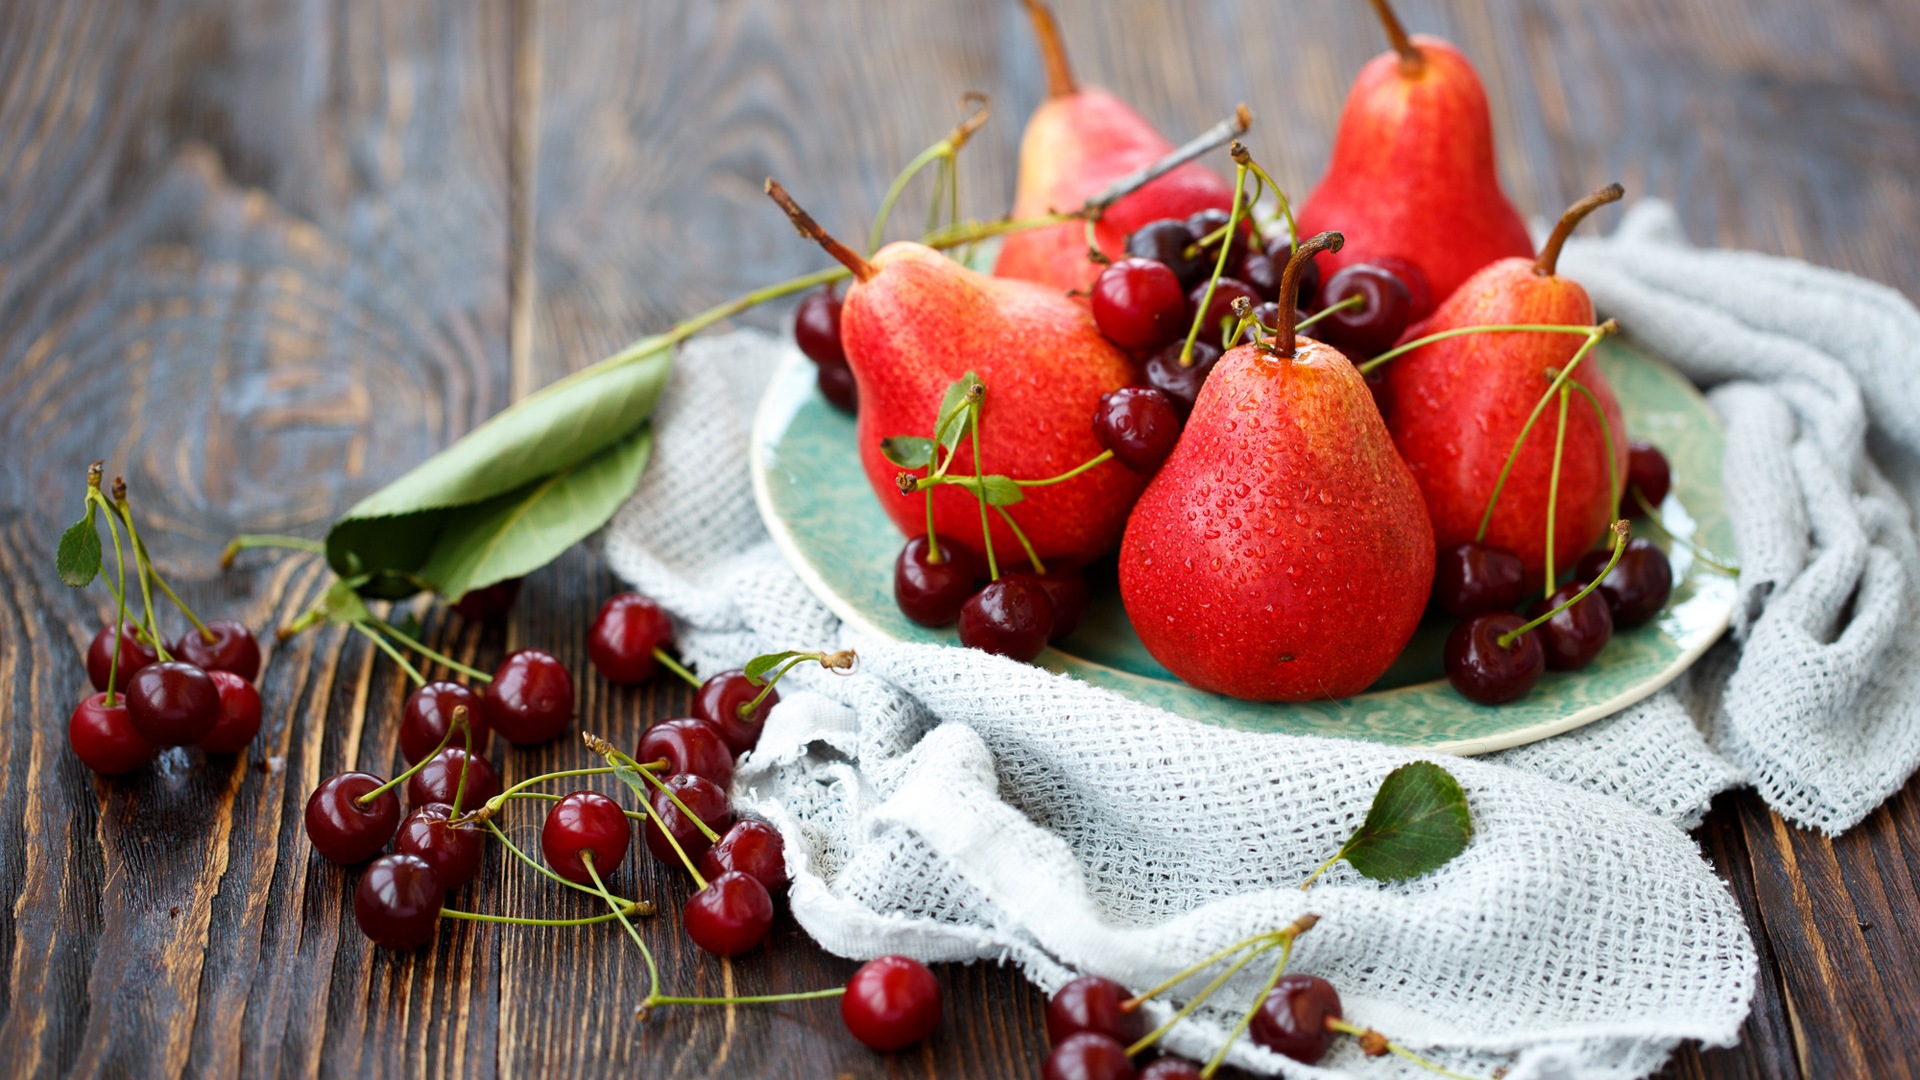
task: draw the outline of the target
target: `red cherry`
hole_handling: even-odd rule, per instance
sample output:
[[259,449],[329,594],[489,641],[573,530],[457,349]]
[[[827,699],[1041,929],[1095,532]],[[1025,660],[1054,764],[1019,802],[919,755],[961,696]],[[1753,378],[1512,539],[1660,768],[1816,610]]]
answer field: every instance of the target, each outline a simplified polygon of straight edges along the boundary
[[1657,511],[1671,489],[1671,468],[1663,453],[1651,443],[1639,440],[1630,440],[1628,447],[1629,453],[1627,483],[1628,490],[1623,494],[1620,504],[1621,516],[1640,517],[1643,513],[1631,490],[1637,488]]
[[1530,632],[1519,636],[1510,645],[1502,646],[1498,637],[1519,628],[1526,621],[1511,612],[1494,612],[1476,616],[1454,626],[1443,649],[1444,668],[1449,681],[1461,695],[1480,704],[1494,705],[1524,697],[1538,681],[1545,668],[1544,652],[1538,636]]
[[456,888],[468,882],[477,874],[483,853],[483,832],[479,827],[470,825],[450,826],[451,806],[443,803],[430,803],[413,810],[401,823],[395,843],[396,852],[418,856],[431,866],[447,889]]
[[1032,575],[1047,596],[1052,615],[1052,628],[1049,635],[1049,641],[1058,641],[1072,634],[1079,624],[1089,605],[1089,591],[1085,578],[1080,571],[1069,568],[1060,568],[1043,575]]
[[[406,782],[407,801],[410,806],[418,807],[433,803],[453,804],[458,790],[462,810],[472,809],[480,806],[501,792],[502,786],[498,773],[486,758],[477,753],[471,755],[461,746],[448,745],[429,760]],[[459,791],[459,786],[464,768],[466,785],[464,791]]]
[[[1211,300],[1207,302],[1204,315],[1201,319],[1200,339],[1218,343],[1226,329],[1230,328],[1237,319],[1232,309],[1235,299],[1245,298],[1251,306],[1258,306],[1263,299],[1251,285],[1232,277],[1223,277],[1216,282]],[[1189,290],[1189,317],[1201,310],[1200,305],[1206,298],[1207,283],[1203,281]]]
[[1090,296],[1091,311],[1097,327],[1106,338],[1127,351],[1143,351],[1157,347],[1177,337],[1186,327],[1186,295],[1174,271],[1159,262],[1140,258],[1125,258],[1107,266],[1093,284]]
[[850,979],[841,1000],[842,1021],[856,1040],[878,1052],[894,1051],[926,1038],[938,1027],[941,1015],[941,990],[932,973],[919,962],[903,956],[885,955],[865,963]]
[[117,776],[131,772],[151,762],[160,750],[133,728],[123,696],[117,695],[113,704],[108,705],[106,693],[94,693],[82,701],[70,717],[68,733],[70,744],[76,754],[89,769],[103,776]]
[[707,885],[687,901],[683,913],[683,926],[694,943],[709,954],[725,957],[739,955],[761,944],[770,930],[774,913],[772,901],[765,887],[755,878],[740,872],[728,872],[710,880]]
[[1168,395],[1184,418],[1189,413],[1212,367],[1224,354],[1216,343],[1207,341],[1204,336],[1196,341],[1190,356],[1191,363],[1183,366],[1179,361],[1185,340],[1170,343],[1147,359],[1144,371],[1148,384]]
[[721,840],[699,857],[699,867],[703,875],[713,878],[730,871],[738,871],[759,880],[769,891],[784,887],[791,881],[784,860],[784,842],[778,831],[767,822],[744,817],[736,821],[722,836]]
[[[1232,218],[1228,210],[1216,208],[1208,208],[1195,213],[1186,219],[1186,228],[1196,243],[1203,243],[1208,235],[1227,225]],[[1248,250],[1251,225],[1243,215],[1239,228],[1232,236],[1232,244],[1223,273],[1228,278],[1237,274],[1242,261]],[[1219,252],[1219,240],[1205,245],[1201,249],[1202,280],[1211,275],[1217,263]]]
[[895,562],[894,591],[897,606],[911,620],[921,625],[935,627],[949,625],[957,619],[961,607],[973,593],[980,574],[973,554],[943,538],[939,545],[942,561],[931,562],[929,544],[925,535],[916,535],[906,542]]
[[1162,1057],[1155,1060],[1139,1073],[1139,1080],[1201,1080],[1201,1072],[1198,1066],[1183,1059],[1171,1057]]
[[601,674],[613,683],[627,685],[641,682],[651,677],[658,667],[653,651],[667,644],[673,638],[670,618],[657,603],[639,593],[627,592],[608,599],[591,626],[587,642],[589,657]]
[[305,808],[304,821],[306,832],[316,852],[331,862],[347,865],[363,862],[379,853],[393,836],[400,820],[400,804],[393,791],[388,790],[363,805],[358,799],[382,785],[383,780],[360,771],[335,775],[322,782],[311,794]]
[[816,371],[816,383],[823,397],[840,411],[851,414],[858,414],[858,388],[857,381],[849,365],[843,362],[836,364],[821,364]]
[[846,366],[847,361],[842,342],[840,325],[842,302],[830,285],[804,297],[797,307],[794,330],[795,341],[801,351],[817,364]]
[[1046,1016],[1046,1026],[1050,1042],[1057,1044],[1078,1033],[1089,1032],[1106,1035],[1126,1045],[1131,1045],[1145,1033],[1144,1017],[1136,1010],[1123,1009],[1122,1005],[1131,996],[1123,986],[1113,980],[1096,976],[1082,976],[1067,983],[1048,1000]]
[[560,734],[572,717],[575,701],[573,683],[566,669],[551,654],[527,648],[513,653],[502,662],[485,691],[484,712],[490,726],[513,743],[527,745],[544,742]]
[[[464,707],[472,735],[472,748],[476,753],[485,752],[491,733],[481,698],[466,687],[447,681],[434,681],[415,689],[406,700],[399,735],[399,748],[408,764],[413,764],[433,753],[446,737],[455,708]],[[465,746],[463,733],[456,731],[446,745]]]
[[1426,317],[1433,309],[1433,299],[1427,277],[1419,267],[1408,261],[1394,256],[1379,256],[1369,259],[1372,263],[1397,277],[1407,290],[1409,307],[1408,320],[1409,325]]
[[261,663],[261,651],[253,633],[245,625],[233,620],[215,620],[206,624],[207,631],[214,636],[212,641],[206,640],[198,630],[190,629],[177,640],[172,650],[177,657],[208,671],[225,671],[233,673],[250,682],[257,677]]
[[214,727],[199,743],[202,750],[210,754],[236,753],[246,748],[258,733],[263,719],[262,703],[255,686],[243,676],[227,670],[210,670],[207,674],[215,682],[220,704],[220,716]]
[[[1604,595],[1617,628],[1629,628],[1641,625],[1655,617],[1665,605],[1672,591],[1673,580],[1671,564],[1659,547],[1646,538],[1630,539],[1618,563],[1600,584],[1598,591]],[[1587,553],[1577,565],[1576,576],[1583,580],[1593,580],[1605,567],[1612,552],[1603,549]]]
[[736,756],[751,750],[757,743],[769,711],[780,700],[777,690],[769,691],[765,699],[749,713],[743,716],[740,711],[763,690],[747,679],[742,669],[730,669],[708,678],[696,693],[692,709],[694,717],[712,725]]
[[[1322,270],[1316,261],[1310,260],[1301,267],[1297,289],[1296,307],[1308,311],[1316,310],[1322,281]],[[1274,264],[1283,271],[1295,250],[1284,233],[1269,241],[1267,253]],[[1277,282],[1274,296],[1277,300]]]
[[1043,1071],[1043,1080],[1135,1080],[1137,1075],[1122,1043],[1107,1035],[1091,1032],[1080,1032],[1055,1045],[1047,1057]]
[[158,746],[182,746],[196,744],[206,737],[220,720],[221,711],[219,691],[212,679],[199,667],[179,661],[165,661],[144,666],[128,680],[125,697],[131,721],[143,737]]
[[1456,617],[1463,618],[1499,610],[1511,610],[1521,602],[1526,591],[1524,566],[1518,556],[1504,549],[1473,541],[1442,549],[1436,561],[1433,594],[1443,608]]
[[642,735],[635,752],[635,759],[643,764],[667,760],[667,774],[687,774],[704,777],[724,790],[730,786],[733,774],[733,754],[716,727],[698,718],[681,718],[662,722],[651,727]]
[[[643,825],[643,834],[648,850],[656,860],[674,866],[681,865],[680,858],[667,838],[669,833],[696,866],[713,844],[691,819],[662,791],[655,789],[649,798],[653,811],[666,826],[665,833],[651,816]],[[669,777],[665,782],[666,786],[691,813],[716,833],[725,833],[733,822],[733,813],[725,791],[703,777],[683,774]]]
[[[1592,663],[1613,635],[1613,612],[1607,608],[1607,597],[1596,588],[1583,600],[1536,627],[1530,633],[1540,637],[1540,648],[1546,655],[1548,667],[1555,671],[1577,671]],[[1588,583],[1576,580],[1554,589],[1552,596],[1534,602],[1527,609],[1527,622],[1532,621],[1572,599]]]
[[1213,259],[1205,259],[1198,253],[1190,257],[1184,252],[1196,239],[1182,219],[1167,218],[1154,221],[1139,227],[1127,239],[1127,255],[1161,263],[1173,272],[1184,287],[1209,275],[1213,265]]
[[515,603],[522,582],[521,578],[510,578],[478,589],[470,590],[451,606],[454,611],[469,621],[484,622],[506,614]]
[[1182,419],[1171,398],[1160,390],[1149,386],[1126,386],[1103,395],[1095,411],[1093,429],[1097,441],[1129,470],[1144,475],[1154,474],[1173,450],[1182,430]]
[[621,807],[611,799],[597,792],[584,790],[571,793],[552,805],[542,826],[541,843],[543,856],[550,869],[562,877],[582,885],[591,885],[593,879],[581,857],[583,851],[592,851],[593,869],[604,883],[624,858],[632,840],[630,823]]
[[1359,295],[1362,305],[1328,314],[1315,325],[1314,335],[1339,348],[1353,358],[1370,357],[1388,349],[1412,321],[1412,300],[1408,287],[1397,275],[1379,265],[1355,263],[1336,271],[1322,289],[1323,307],[1329,307]]
[[963,645],[1023,661],[1031,661],[1045,646],[1052,630],[1051,604],[1044,589],[1033,578],[1014,575],[989,584],[963,604],[958,623],[959,639]]
[[[121,630],[121,648],[116,678],[116,690],[124,690],[131,676],[140,669],[157,661],[156,652],[140,641],[133,623],[124,623]],[[113,661],[114,632],[111,624],[100,629],[91,641],[86,657],[89,676],[95,691],[105,691]]]
[[444,901],[445,886],[430,864],[414,854],[390,854],[375,861],[362,873],[354,894],[355,919],[366,936],[376,944],[395,951],[415,949],[433,940]]
[[1277,300],[1285,264],[1277,263],[1264,252],[1250,251],[1242,261],[1237,277],[1251,286],[1262,300],[1272,302]]
[[1318,976],[1291,974],[1283,976],[1262,1002],[1249,1027],[1249,1035],[1256,1044],[1305,1064],[1314,1064],[1324,1055],[1334,1036],[1325,1025],[1328,1018],[1342,1018],[1340,997],[1331,984]]

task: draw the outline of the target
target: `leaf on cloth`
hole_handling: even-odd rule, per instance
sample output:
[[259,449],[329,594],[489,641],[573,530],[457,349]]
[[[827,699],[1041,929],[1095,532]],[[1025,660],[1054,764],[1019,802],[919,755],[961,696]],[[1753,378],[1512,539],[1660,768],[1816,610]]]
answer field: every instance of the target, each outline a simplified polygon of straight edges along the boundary
[[743,672],[748,681],[757,687],[765,684],[767,674],[785,662],[800,657],[818,657],[822,655],[818,652],[790,650],[756,656],[745,665]]
[[1464,850],[1474,832],[1465,794],[1455,777],[1435,763],[1411,762],[1392,771],[1383,781],[1364,821],[1339,852],[1362,876],[1381,881],[1396,881],[1419,876],[1440,867]]
[[84,516],[64,531],[57,545],[56,560],[59,576],[66,585],[77,588],[89,585],[99,573],[102,563],[102,548],[96,522],[96,504],[89,498]]

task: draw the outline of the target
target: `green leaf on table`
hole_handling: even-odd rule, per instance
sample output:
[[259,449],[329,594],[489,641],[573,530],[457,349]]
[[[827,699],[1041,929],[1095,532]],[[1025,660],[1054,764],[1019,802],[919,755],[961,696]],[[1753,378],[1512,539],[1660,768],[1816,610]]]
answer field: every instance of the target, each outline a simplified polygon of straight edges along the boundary
[[1024,498],[1024,491],[1012,478],[1002,475],[987,475],[979,477],[980,489],[988,504],[994,506],[1006,506],[1021,502]]
[[56,560],[59,576],[66,585],[77,588],[89,585],[99,573],[102,565],[102,547],[96,524],[96,505],[89,501],[83,518],[64,531],[57,545]]
[[975,386],[979,383],[976,372],[968,371],[946,388],[936,416],[935,439],[943,449],[951,451],[959,444],[967,428],[965,420],[969,410],[966,406]]
[[361,578],[341,578],[332,582],[323,596],[318,606],[330,623],[348,624],[372,621],[373,616],[356,590],[365,583]]
[[743,670],[745,677],[755,686],[764,685],[766,675],[787,661],[799,657],[816,657],[821,654],[814,652],[789,650],[755,657],[746,664]]
[[913,436],[893,436],[882,439],[881,446],[882,455],[892,464],[903,469],[925,468],[932,463],[934,442],[929,438]]
[[1340,853],[1362,876],[1381,881],[1396,881],[1419,876],[1440,867],[1464,850],[1474,832],[1465,794],[1455,777],[1435,763],[1420,761],[1400,766],[1385,777],[1361,826],[1344,844]]

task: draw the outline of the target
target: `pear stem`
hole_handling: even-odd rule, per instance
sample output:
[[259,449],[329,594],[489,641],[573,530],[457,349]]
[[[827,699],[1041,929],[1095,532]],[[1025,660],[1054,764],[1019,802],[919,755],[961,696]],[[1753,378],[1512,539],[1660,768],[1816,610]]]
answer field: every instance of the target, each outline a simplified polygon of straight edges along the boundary
[[1560,218],[1536,260],[1534,270],[1537,275],[1553,277],[1561,250],[1567,238],[1580,221],[1598,207],[1620,200],[1625,194],[1622,184],[1615,182],[1594,191],[1571,206]]
[[[1318,234],[1304,241],[1296,247],[1284,270],[1279,294],[1283,299],[1297,297],[1300,277],[1309,261],[1321,251],[1338,252],[1344,244],[1343,234],[1329,231]],[[1279,326],[1277,332],[1277,350],[1280,356],[1291,358],[1296,355],[1296,322],[1298,313],[1295,304],[1289,301],[1280,303]]]
[[1410,75],[1415,74],[1424,68],[1425,57],[1415,45],[1387,0],[1371,0],[1374,9],[1386,32],[1392,46],[1399,55],[1403,72]]
[[802,236],[815,240],[831,255],[848,269],[859,282],[866,282],[873,278],[878,271],[869,261],[828,234],[805,210],[801,208],[775,179],[768,177],[764,186],[765,191],[787,214]]
[[1077,90],[1057,22],[1048,6],[1040,0],[1024,0],[1046,68],[1049,99],[1057,99],[1073,95]]

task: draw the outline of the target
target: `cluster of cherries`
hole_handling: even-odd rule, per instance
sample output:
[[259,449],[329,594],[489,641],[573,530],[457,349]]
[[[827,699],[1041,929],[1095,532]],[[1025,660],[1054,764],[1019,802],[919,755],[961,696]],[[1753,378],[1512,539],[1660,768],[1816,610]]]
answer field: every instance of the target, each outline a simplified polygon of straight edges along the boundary
[[836,407],[847,413],[857,412],[857,386],[842,344],[840,325],[842,302],[831,286],[805,297],[797,307],[794,333],[797,345],[817,366],[816,378],[818,387],[825,398]]
[[91,683],[97,692],[83,700],[70,717],[67,735],[76,754],[92,771],[105,776],[124,775],[149,763],[166,747],[197,746],[209,754],[230,754],[244,749],[258,733],[264,712],[254,682],[261,665],[261,651],[251,630],[233,620],[215,620],[186,631],[167,649],[143,628],[131,623],[103,626],[92,639],[85,658]]

